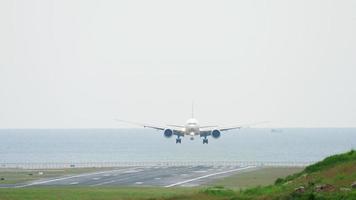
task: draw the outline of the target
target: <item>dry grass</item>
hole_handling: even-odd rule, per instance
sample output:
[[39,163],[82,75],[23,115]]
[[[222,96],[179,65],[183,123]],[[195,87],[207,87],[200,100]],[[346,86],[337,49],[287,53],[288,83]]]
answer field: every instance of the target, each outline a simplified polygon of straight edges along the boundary
[[281,177],[285,177],[292,174],[303,171],[303,168],[295,167],[267,167],[265,168],[260,168],[252,171],[244,172],[239,173],[225,178],[219,179],[213,182],[207,184],[211,186],[215,185],[227,187],[237,189],[241,189],[259,186],[263,186],[273,184],[277,178]]

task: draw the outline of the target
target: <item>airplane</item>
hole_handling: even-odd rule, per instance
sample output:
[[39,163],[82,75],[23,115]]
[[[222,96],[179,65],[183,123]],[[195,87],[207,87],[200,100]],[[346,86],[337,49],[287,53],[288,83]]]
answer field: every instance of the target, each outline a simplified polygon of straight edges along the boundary
[[158,126],[142,123],[140,123],[116,119],[116,121],[128,123],[140,126],[146,128],[150,128],[155,129],[161,131],[163,131],[163,135],[167,138],[171,138],[173,135],[177,136],[176,140],[176,144],[181,144],[181,137],[188,136],[190,137],[190,140],[194,140],[195,135],[196,136],[200,136],[200,138],[203,138],[203,144],[208,144],[208,136],[211,136],[216,139],[220,138],[222,132],[237,129],[241,129],[241,128],[257,124],[264,123],[266,122],[262,122],[251,124],[244,126],[219,127],[215,125],[211,126],[200,126],[198,121],[194,118],[194,105],[192,105],[192,114],[190,120],[189,118],[185,124],[186,125],[174,125]]

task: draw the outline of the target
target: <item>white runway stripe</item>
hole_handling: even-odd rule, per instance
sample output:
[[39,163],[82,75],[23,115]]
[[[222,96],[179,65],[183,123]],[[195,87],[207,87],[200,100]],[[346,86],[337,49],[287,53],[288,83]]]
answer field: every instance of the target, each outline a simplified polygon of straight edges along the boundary
[[115,182],[115,180],[111,180],[111,181],[104,182],[92,185],[90,186],[98,186],[108,184]]
[[206,175],[199,177],[183,181],[172,184],[165,186],[166,188],[175,186],[180,185],[194,181],[206,178],[217,175],[228,173],[232,172],[239,171],[247,169],[255,168],[257,166],[247,166],[247,167],[235,169],[226,171],[220,172],[215,173]]
[[117,179],[109,181],[99,183],[91,185],[90,186],[92,187],[104,185],[116,182],[119,182],[120,181],[129,179],[129,177],[124,177],[126,178]]

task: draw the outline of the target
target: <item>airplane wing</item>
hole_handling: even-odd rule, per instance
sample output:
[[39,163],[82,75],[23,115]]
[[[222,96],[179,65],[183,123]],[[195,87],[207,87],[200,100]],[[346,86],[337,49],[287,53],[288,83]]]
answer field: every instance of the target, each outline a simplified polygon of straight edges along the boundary
[[235,129],[240,129],[244,126],[239,125],[241,126],[228,126],[224,127],[214,126],[204,126],[200,127],[201,129],[200,133],[201,132],[205,132],[204,133],[210,132],[214,130],[218,130],[222,132],[223,131],[227,131]]
[[186,126],[180,125],[167,124],[168,127],[173,127],[180,128],[184,128]]
[[[184,132],[183,132],[182,128],[184,128],[184,126],[172,125],[168,125],[168,127],[152,125],[150,124],[135,122],[129,121],[117,119],[115,119],[116,121],[131,124],[138,126],[140,126],[146,128],[150,128],[158,130],[163,131],[168,128],[172,130],[174,135],[184,136]],[[171,127],[176,127],[174,128],[169,128]]]
[[233,126],[231,127],[225,127],[218,129],[222,132],[223,131],[227,131],[236,129],[240,129],[244,126]]
[[116,121],[121,122],[122,122],[135,125],[138,126],[140,126],[146,128],[150,128],[158,130],[164,130],[167,128],[160,126],[156,126],[144,123],[133,122],[124,120],[116,119],[115,119]]
[[219,126],[215,125],[210,125],[208,126],[200,126],[201,129],[211,128],[215,128]]
[[217,130],[221,132],[226,131],[232,130],[236,129],[247,128],[251,126],[260,124],[264,123],[268,123],[266,122],[256,122],[258,123],[244,124],[246,125],[232,126],[221,127],[217,126],[203,126],[201,132],[200,130],[200,135],[207,136],[211,135],[211,133],[213,130]]

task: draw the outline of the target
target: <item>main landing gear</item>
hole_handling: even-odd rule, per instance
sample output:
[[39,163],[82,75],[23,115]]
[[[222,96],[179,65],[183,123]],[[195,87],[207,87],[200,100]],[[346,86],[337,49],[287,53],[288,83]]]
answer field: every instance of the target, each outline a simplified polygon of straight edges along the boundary
[[203,144],[208,144],[208,139],[206,138],[203,139]]
[[178,137],[176,140],[176,144],[179,143],[181,144],[181,138]]

